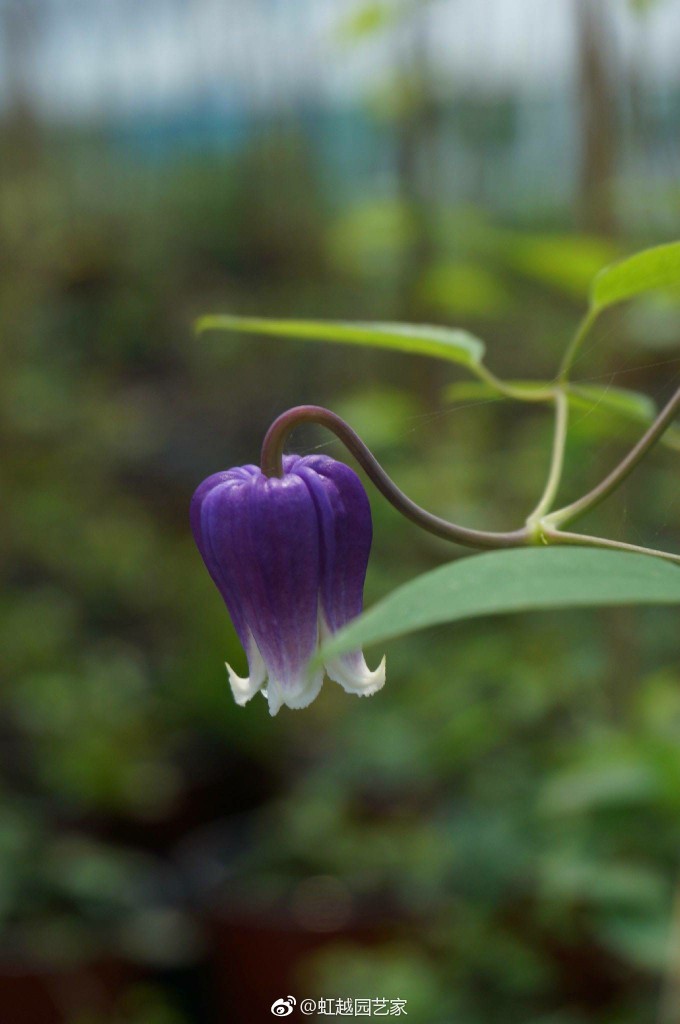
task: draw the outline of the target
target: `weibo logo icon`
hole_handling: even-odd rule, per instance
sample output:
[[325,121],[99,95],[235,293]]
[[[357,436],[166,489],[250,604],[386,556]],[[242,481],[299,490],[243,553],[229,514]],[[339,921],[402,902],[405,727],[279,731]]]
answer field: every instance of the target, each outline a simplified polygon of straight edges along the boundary
[[280,998],[273,1003],[271,1007],[271,1013],[276,1016],[281,1017],[289,1016],[291,1014],[296,1003],[296,998],[289,996],[286,998]]

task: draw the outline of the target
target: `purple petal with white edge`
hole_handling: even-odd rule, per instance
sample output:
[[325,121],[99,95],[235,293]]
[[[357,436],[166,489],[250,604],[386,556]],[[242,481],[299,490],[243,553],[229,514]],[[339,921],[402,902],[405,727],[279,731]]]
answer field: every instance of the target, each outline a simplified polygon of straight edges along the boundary
[[[267,478],[257,471],[245,473],[237,479],[233,477],[210,490],[201,503],[201,539],[208,552],[210,564],[219,566],[217,575],[237,607],[237,613],[248,631],[243,644],[259,651],[268,676],[266,692],[271,713],[275,714],[283,703],[296,708],[308,705],[319,692],[323,674],[308,675],[307,666],[318,644],[317,606],[320,579],[319,560],[319,539],[316,508],[306,483],[294,473],[286,472],[282,478]],[[230,671],[230,679],[236,698],[245,701],[263,672],[250,655],[251,679],[245,682]]]
[[192,499],[190,509],[190,519],[193,536],[207,568],[225,602],[238,636],[245,651],[248,662],[249,672],[247,677],[241,678],[227,665],[228,676],[236,704],[243,705],[263,686],[266,676],[263,660],[241,611],[238,586],[233,578],[229,560],[221,558],[213,549],[203,529],[202,518],[203,503],[210,493],[218,489],[222,491],[221,499],[225,506],[225,514],[228,514],[228,494],[230,490],[260,473],[260,469],[252,464],[211,475],[199,485]]
[[[329,678],[340,685],[346,692],[356,694],[360,696],[371,696],[380,690],[384,686],[386,678],[386,659],[384,655],[376,670],[370,670],[360,649],[333,658],[329,658],[324,661],[324,668]],[[334,631],[330,630],[324,620],[320,619],[320,637],[322,643],[332,636]]]
[[228,677],[233,696],[237,705],[244,706],[258,691],[262,690],[267,675],[266,666],[252,635],[248,629],[248,640],[244,647],[247,657],[249,669],[249,676],[240,678],[230,665],[226,663]]
[[[372,538],[372,521],[369,501],[359,477],[350,467],[325,456],[310,456],[296,461],[293,471],[303,477],[308,484],[316,505],[319,520],[321,573],[319,621],[322,640],[328,638],[361,613],[363,606],[363,591]],[[374,672],[369,669],[361,651],[357,650],[327,661],[325,667],[328,676],[347,691],[363,695],[370,695],[378,691],[385,683],[385,658]]]

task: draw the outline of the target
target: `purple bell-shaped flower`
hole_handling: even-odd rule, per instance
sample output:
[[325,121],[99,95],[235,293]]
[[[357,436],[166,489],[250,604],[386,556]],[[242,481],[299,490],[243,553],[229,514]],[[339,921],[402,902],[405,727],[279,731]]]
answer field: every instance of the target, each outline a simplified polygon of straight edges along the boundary
[[[309,672],[309,664],[320,643],[361,613],[365,575],[372,538],[371,508],[360,479],[349,467],[326,456],[288,456],[283,459],[283,477],[267,477],[253,464],[211,475],[198,488],[191,502],[191,522],[194,538],[205,563],[226,604],[248,659],[249,676],[242,679],[227,665],[231,687],[237,704],[244,705],[259,689],[266,695],[273,716],[284,703],[291,708],[304,708],[319,694],[324,670]],[[385,659],[375,671],[370,671],[360,650],[328,660],[324,666],[326,673],[347,691],[361,695],[372,695],[385,684]]]

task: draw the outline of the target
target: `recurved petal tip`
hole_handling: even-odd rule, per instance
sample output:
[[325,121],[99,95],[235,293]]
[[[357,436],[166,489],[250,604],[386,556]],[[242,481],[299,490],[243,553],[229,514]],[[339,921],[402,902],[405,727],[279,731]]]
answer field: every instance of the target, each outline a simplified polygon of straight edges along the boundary
[[251,677],[239,677],[229,664],[225,663],[227,669],[229,681],[234,699],[237,705],[243,706],[260,690],[262,683],[258,683]]
[[266,678],[266,667],[258,648],[249,636],[248,653],[249,677],[239,677],[229,664],[225,662],[232,692],[236,703],[240,706],[244,706],[257,692],[261,690]]
[[340,684],[346,692],[353,693],[362,696],[369,696],[379,691],[384,685],[386,677],[386,660],[385,655],[375,670],[371,671],[367,665],[361,651],[330,660],[324,666],[330,679]]

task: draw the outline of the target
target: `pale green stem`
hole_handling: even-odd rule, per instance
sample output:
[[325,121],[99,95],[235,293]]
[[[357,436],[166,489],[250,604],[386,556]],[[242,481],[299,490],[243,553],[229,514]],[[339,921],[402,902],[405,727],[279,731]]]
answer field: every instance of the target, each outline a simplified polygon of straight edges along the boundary
[[569,405],[566,393],[562,390],[558,390],[554,395],[555,415],[555,424],[551,460],[549,473],[543,493],[538,504],[527,520],[527,525],[536,524],[551,508],[557,495],[562,474],[567,435]]
[[513,385],[501,380],[482,363],[476,363],[469,366],[470,371],[500,394],[512,399],[529,402],[544,402],[552,400],[555,396],[557,390],[553,387],[540,387],[532,388]]
[[599,311],[595,309],[591,308],[582,319],[576,332],[572,340],[566,350],[561,363],[558,377],[561,382],[565,383],[568,379],[569,373],[575,358],[586,336],[596,319]]
[[680,410],[680,388],[659,414],[654,422],[635,446],[611,473],[593,489],[581,498],[571,504],[548,515],[544,521],[548,526],[556,526],[562,523],[571,521],[598,505],[622,483],[660,438]]
[[593,547],[631,552],[655,557],[680,564],[680,555],[670,553],[659,550],[603,538],[566,532],[543,526],[541,536],[544,543],[548,545],[554,544],[563,545]]

